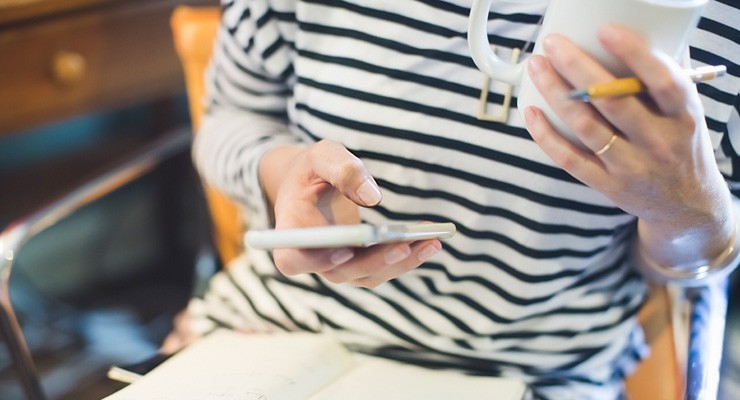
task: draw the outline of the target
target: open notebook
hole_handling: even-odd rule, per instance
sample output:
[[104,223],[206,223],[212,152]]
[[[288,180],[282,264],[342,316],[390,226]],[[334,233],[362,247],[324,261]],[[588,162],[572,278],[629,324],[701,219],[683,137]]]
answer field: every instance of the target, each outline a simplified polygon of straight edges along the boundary
[[104,400],[209,400],[333,400],[422,399],[426,400],[457,399],[479,399],[520,400],[525,398],[526,388],[522,382],[513,379],[472,376],[452,371],[432,370],[378,358],[358,355],[350,352],[329,335],[302,333],[291,333],[268,335],[251,335],[224,330],[213,333],[191,345],[133,383]]

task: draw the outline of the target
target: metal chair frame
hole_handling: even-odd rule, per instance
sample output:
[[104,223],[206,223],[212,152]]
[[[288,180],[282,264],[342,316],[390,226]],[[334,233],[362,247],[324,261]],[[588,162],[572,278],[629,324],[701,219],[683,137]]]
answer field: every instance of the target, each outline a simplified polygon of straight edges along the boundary
[[139,154],[92,180],[74,189],[55,201],[9,224],[0,234],[0,335],[8,350],[19,382],[28,400],[43,400],[47,398],[29,348],[13,308],[9,292],[10,279],[13,265],[24,245],[35,236],[68,217],[87,205],[142,177],[176,155],[189,152],[190,136],[181,132],[176,132],[166,136]]

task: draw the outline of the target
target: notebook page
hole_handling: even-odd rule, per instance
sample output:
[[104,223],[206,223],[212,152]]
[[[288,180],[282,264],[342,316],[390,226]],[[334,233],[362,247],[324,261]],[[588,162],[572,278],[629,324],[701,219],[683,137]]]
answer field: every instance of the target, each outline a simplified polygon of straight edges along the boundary
[[521,400],[525,398],[526,388],[524,383],[515,379],[464,375],[460,372],[445,370],[433,370],[368,356],[358,356],[356,367],[308,400],[376,400],[380,399],[437,400],[492,400]]
[[224,330],[215,332],[196,342],[134,383],[106,398],[105,400],[205,400],[209,399],[228,400],[286,400],[305,399],[329,382],[335,379],[354,364],[352,355],[329,336],[304,333],[253,335]]

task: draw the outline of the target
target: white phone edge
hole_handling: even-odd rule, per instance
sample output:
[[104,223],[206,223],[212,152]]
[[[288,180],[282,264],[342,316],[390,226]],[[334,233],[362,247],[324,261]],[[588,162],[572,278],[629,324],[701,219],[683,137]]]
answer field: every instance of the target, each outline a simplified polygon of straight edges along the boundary
[[436,238],[442,239],[451,237],[457,232],[454,223],[429,223],[389,225],[381,225],[377,226],[369,224],[343,225],[290,229],[251,230],[245,234],[245,243],[256,249],[297,248],[365,247],[376,244],[382,243],[404,241],[412,241]]

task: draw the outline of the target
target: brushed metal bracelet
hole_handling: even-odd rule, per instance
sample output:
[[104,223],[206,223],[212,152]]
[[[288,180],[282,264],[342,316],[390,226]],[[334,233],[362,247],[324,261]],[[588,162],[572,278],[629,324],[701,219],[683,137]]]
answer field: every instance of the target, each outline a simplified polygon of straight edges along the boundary
[[737,266],[740,259],[740,237],[737,233],[738,228],[736,223],[730,239],[719,255],[701,265],[693,267],[668,266],[657,262],[647,255],[637,238],[632,247],[631,257],[634,266],[651,281],[659,283],[670,283],[682,286],[701,286],[710,278],[729,275]]

